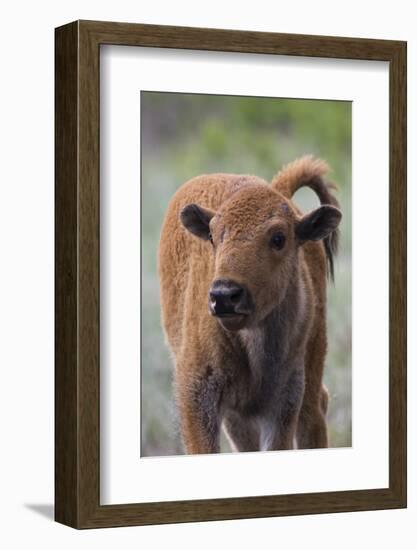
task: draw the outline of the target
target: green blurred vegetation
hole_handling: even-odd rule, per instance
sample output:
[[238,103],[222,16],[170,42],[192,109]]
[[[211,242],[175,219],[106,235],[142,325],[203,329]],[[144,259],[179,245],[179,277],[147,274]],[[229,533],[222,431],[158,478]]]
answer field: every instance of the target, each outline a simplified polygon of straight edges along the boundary
[[[258,175],[269,181],[283,165],[302,155],[313,154],[326,160],[332,168],[330,177],[339,187],[338,197],[344,215],[341,230],[341,244],[335,267],[335,284],[328,287],[328,332],[329,346],[325,371],[325,381],[330,393],[328,420],[331,447],[351,446],[351,149],[351,102],[304,100],[148,92],[141,92],[141,163],[142,291],[142,334],[141,363],[142,397],[141,426],[141,456],[182,454],[179,424],[173,396],[173,362],[166,347],[160,321],[159,288],[157,272],[157,252],[160,230],[168,202],[177,188],[187,180],[202,173],[227,172]],[[319,204],[311,190],[302,189],[294,198],[302,209],[308,210]],[[221,450],[229,450],[223,437]]]

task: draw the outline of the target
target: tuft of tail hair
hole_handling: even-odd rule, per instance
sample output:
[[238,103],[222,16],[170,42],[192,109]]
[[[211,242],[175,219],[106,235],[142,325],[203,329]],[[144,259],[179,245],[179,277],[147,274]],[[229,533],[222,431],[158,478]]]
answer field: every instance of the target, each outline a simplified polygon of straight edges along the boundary
[[[334,183],[326,181],[324,178],[329,170],[328,164],[324,161],[311,155],[307,155],[300,158],[287,165],[274,176],[271,183],[272,187],[289,199],[302,187],[309,187],[316,193],[322,205],[331,205],[340,208],[339,203],[331,191],[337,191],[337,187]],[[339,228],[323,239],[328,267],[328,275],[334,282],[334,256],[337,254],[339,242]]]

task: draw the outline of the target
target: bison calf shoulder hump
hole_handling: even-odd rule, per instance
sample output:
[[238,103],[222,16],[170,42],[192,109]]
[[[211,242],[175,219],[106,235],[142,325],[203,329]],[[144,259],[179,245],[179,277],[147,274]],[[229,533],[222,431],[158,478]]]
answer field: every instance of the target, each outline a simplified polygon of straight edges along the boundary
[[[290,164],[275,176],[270,184],[258,177],[229,174],[204,175],[192,179],[179,188],[169,205],[162,229],[159,250],[159,267],[162,319],[167,342],[175,359],[176,396],[180,417],[182,438],[187,453],[211,453],[219,451],[219,434],[222,426],[234,450],[247,451],[327,447],[328,443],[326,421],[327,393],[322,381],[327,342],[326,333],[326,292],[327,276],[333,277],[333,256],[336,250],[341,212],[328,184],[323,180],[328,166],[319,159],[304,157]],[[292,201],[293,194],[303,185],[312,188],[320,198],[321,207],[303,216]]]

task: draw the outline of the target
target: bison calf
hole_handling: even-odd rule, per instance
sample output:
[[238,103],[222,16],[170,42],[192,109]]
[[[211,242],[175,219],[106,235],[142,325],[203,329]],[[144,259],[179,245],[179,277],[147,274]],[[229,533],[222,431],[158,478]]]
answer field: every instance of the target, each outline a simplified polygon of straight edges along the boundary
[[[180,414],[182,438],[187,453],[213,453],[219,451],[219,433],[222,425],[235,451],[292,449],[296,441],[297,448],[328,447],[326,420],[327,393],[322,381],[327,342],[326,333],[326,274],[333,276],[333,256],[336,250],[341,213],[328,185],[322,180],[328,167],[322,160],[304,157],[289,165],[276,175],[270,184],[257,177],[228,174],[203,175],[188,181],[176,193],[170,203],[162,229],[159,251],[159,267],[163,326],[167,341],[175,359],[177,401]],[[293,194],[302,186],[313,188],[322,205],[304,216],[292,201]]]

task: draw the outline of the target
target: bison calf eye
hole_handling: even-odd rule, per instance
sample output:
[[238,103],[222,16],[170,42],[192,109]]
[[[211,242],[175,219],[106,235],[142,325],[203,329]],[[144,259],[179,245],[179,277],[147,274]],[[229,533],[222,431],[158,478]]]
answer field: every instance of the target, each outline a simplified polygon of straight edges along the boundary
[[213,237],[212,239],[212,235],[210,232],[208,235],[208,239],[210,242],[212,246],[214,246]]
[[276,249],[280,250],[284,247],[286,238],[285,239],[285,235],[281,232],[276,232],[271,238],[271,246]]

